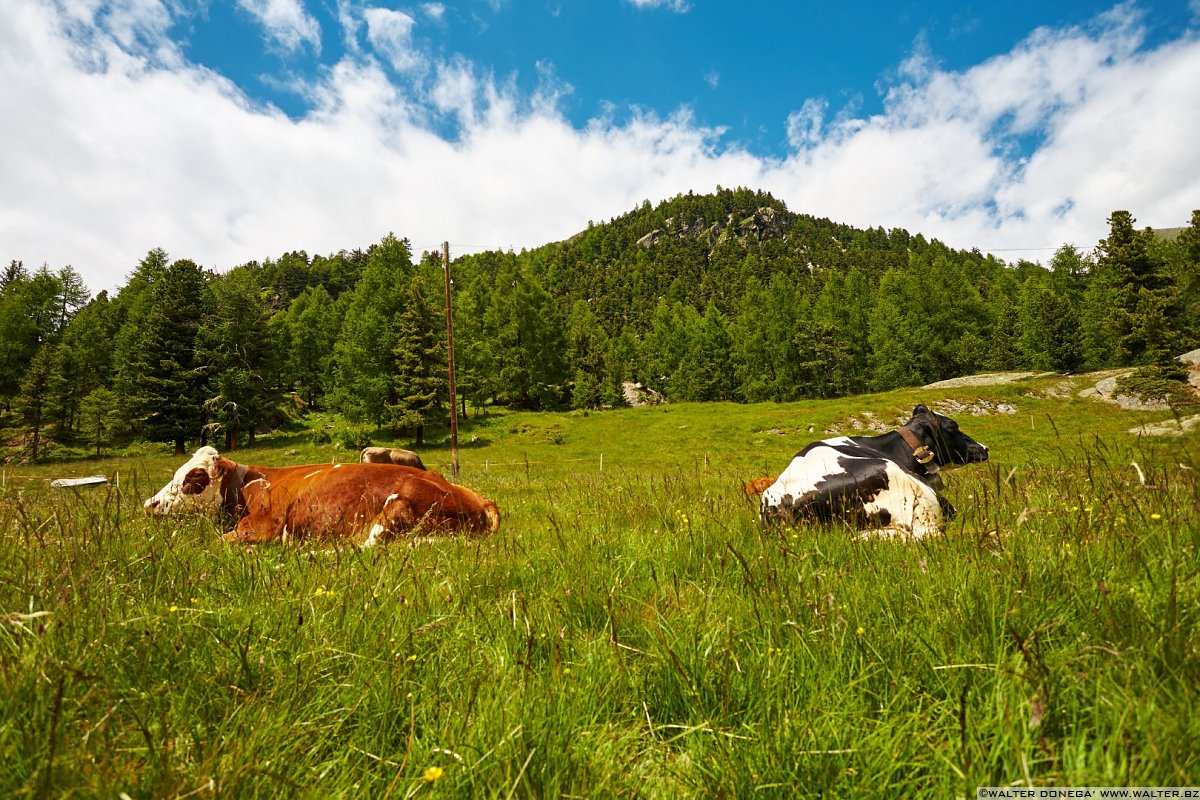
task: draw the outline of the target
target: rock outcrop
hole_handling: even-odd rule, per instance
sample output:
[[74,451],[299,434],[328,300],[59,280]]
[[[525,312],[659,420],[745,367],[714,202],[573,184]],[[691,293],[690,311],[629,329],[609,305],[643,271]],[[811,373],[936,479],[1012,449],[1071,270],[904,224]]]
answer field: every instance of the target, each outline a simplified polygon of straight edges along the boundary
[[786,233],[782,215],[777,209],[770,207],[760,207],[751,215],[738,221],[731,212],[723,221],[718,220],[710,224],[701,216],[688,223],[679,223],[673,218],[667,218],[664,228],[656,228],[638,239],[638,245],[648,248],[667,237],[700,239],[707,242],[710,250],[721,243],[733,240],[762,242],[768,239],[785,239]]

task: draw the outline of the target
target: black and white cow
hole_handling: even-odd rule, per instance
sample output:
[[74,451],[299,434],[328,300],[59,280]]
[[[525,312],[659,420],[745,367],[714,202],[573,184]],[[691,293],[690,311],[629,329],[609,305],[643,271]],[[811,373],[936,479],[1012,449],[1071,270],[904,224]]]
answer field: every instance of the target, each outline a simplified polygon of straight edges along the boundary
[[961,432],[956,422],[919,404],[908,422],[898,430],[878,436],[843,436],[812,443],[799,452],[780,476],[762,494],[759,517],[765,522],[811,519],[826,522],[842,520],[865,530],[864,536],[918,538],[940,531],[944,516],[952,518],[955,510],[937,491],[943,487],[940,470],[988,460],[988,448]]

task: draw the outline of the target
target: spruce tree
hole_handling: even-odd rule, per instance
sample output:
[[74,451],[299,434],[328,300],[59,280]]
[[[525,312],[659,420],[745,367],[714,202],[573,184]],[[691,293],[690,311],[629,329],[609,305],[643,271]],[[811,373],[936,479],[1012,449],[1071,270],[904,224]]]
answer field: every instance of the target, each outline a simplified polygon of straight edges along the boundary
[[150,409],[146,404],[148,399],[143,389],[143,379],[150,371],[154,353],[150,340],[149,317],[154,304],[155,287],[162,281],[169,264],[168,254],[160,247],[148,252],[112,302],[113,322],[119,326],[113,342],[113,357],[114,371],[112,387],[117,400],[122,427],[135,436],[143,436]]
[[1189,226],[1180,234],[1175,243],[1172,259],[1174,275],[1181,294],[1184,347],[1193,348],[1200,347],[1200,208],[1192,212]]
[[1181,307],[1179,289],[1154,245],[1154,234],[1149,228],[1139,231],[1134,228],[1134,219],[1128,211],[1117,210],[1109,218],[1110,234],[1097,245],[1097,272],[1106,273],[1114,291],[1115,304],[1112,310],[1116,332],[1117,355],[1121,364],[1170,363],[1180,345]]
[[139,406],[148,411],[145,420],[145,435],[153,441],[173,442],[175,455],[182,455],[187,440],[199,437],[202,421],[202,408],[205,398],[201,370],[196,358],[197,336],[204,307],[205,283],[201,269],[191,260],[176,260],[164,273],[154,287],[151,307],[145,321],[146,334],[135,363],[145,365],[146,370],[137,389]]
[[445,349],[439,334],[439,317],[427,299],[420,276],[414,276],[409,286],[404,310],[398,316],[396,323],[396,343],[393,354],[395,360],[394,389],[395,402],[389,405],[388,410],[393,426],[402,431],[413,430],[417,447],[423,445],[426,426],[439,421],[447,396],[448,383]]
[[353,292],[335,347],[335,383],[330,394],[331,405],[354,421],[372,421],[380,429],[389,417],[388,408],[397,404],[394,384],[396,321],[404,306],[404,295],[413,273],[409,243],[390,234],[371,250],[366,268]]
[[300,391],[309,405],[314,407],[326,391],[334,349],[338,336],[338,323],[333,300],[322,286],[308,288],[290,304],[284,319],[284,328],[287,345],[282,351],[285,364],[284,371],[288,381]]
[[79,411],[79,427],[85,441],[95,447],[95,457],[100,457],[103,447],[111,444],[113,435],[120,424],[115,395],[110,390],[99,386],[82,398]]
[[275,396],[275,388],[271,382],[275,352],[268,322],[268,311],[253,270],[237,268],[214,280],[210,290],[213,298],[212,313],[207,315],[198,342],[198,377],[203,376],[206,396],[204,406],[207,418],[225,431],[225,449],[237,449],[243,430],[252,446],[257,425],[265,418]]

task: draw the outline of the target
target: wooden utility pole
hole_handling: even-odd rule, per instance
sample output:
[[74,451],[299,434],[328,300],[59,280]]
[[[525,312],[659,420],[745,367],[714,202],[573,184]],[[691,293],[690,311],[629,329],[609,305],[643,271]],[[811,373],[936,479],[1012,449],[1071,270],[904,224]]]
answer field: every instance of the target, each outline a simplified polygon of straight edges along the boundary
[[449,242],[443,242],[443,256],[445,287],[445,303],[449,384],[450,427],[452,451],[452,478],[457,482],[459,471],[455,369],[453,337],[453,320],[451,296],[451,288]]

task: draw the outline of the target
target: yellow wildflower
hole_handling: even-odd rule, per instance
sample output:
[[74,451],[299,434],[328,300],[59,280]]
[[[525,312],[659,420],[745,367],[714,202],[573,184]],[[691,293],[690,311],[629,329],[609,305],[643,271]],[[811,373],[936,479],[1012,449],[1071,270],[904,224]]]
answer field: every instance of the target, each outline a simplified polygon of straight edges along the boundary
[[441,767],[435,766],[430,766],[425,769],[422,778],[428,782],[435,782],[443,776],[444,771]]

